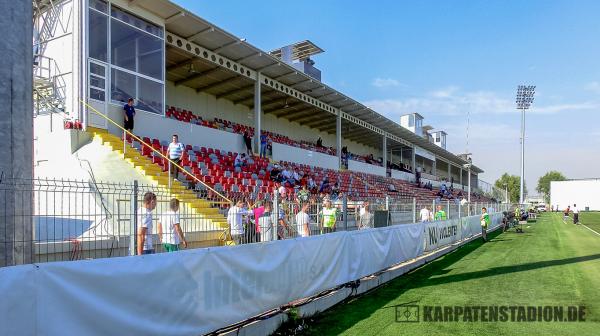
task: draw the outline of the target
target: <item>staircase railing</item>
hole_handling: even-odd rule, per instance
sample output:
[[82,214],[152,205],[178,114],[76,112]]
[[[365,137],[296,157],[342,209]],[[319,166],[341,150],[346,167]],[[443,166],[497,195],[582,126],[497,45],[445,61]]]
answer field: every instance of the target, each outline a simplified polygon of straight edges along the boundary
[[[153,148],[151,144],[145,142],[140,138],[131,132],[125,129],[119,124],[103,113],[99,111],[84,101],[80,100],[81,103],[90,110],[105,119],[110,123],[120,129],[123,133],[128,135],[139,142],[143,145],[149,148],[156,154],[161,157],[165,160],[171,165],[178,168],[180,172],[190,177],[194,182],[199,183],[205,187],[223,200],[228,204],[232,204],[232,200],[231,200],[195,176],[195,175],[185,170],[182,166],[170,159],[160,151]],[[215,204],[224,202],[220,202],[208,201]]]

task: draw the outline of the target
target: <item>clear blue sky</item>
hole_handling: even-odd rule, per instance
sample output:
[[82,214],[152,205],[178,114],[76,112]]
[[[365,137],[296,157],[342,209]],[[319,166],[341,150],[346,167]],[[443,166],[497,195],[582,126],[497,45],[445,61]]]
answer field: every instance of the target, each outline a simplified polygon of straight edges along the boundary
[[324,82],[396,121],[403,113],[417,112],[425,116],[425,123],[448,132],[448,146],[452,152],[464,152],[466,148],[467,111],[470,111],[469,151],[474,154],[474,161],[487,172],[481,177],[491,183],[504,172],[519,174],[519,138],[520,116],[514,108],[515,87],[521,83],[537,85],[536,101],[527,116],[526,156],[526,181],[531,194],[535,194],[534,190],[539,176],[551,169],[562,171],[568,178],[600,177],[600,46],[600,1],[560,1],[556,0],[518,1],[377,1],[365,2],[343,1],[240,1],[176,0],[179,4],[265,51],[308,38],[326,51],[313,59],[322,71]]

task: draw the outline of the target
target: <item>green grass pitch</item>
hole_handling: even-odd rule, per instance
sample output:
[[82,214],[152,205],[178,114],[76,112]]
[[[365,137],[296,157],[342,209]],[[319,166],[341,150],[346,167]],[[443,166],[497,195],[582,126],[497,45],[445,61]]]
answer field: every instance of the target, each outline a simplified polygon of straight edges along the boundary
[[[536,223],[528,224],[522,234],[511,231],[503,233],[497,232],[491,235],[492,239],[483,245],[481,240],[474,241],[447,255],[406,275],[402,276],[371,292],[335,307],[314,317],[302,334],[309,335],[576,335],[600,335],[600,236],[583,226],[572,225],[572,220],[564,221],[561,213],[545,213],[539,217]],[[411,303],[422,305],[464,306],[469,305],[488,306],[492,305],[557,306],[586,306],[586,320],[582,322],[433,322],[400,323],[395,320],[395,305]],[[582,223],[600,233],[600,213],[581,213],[580,218]]]

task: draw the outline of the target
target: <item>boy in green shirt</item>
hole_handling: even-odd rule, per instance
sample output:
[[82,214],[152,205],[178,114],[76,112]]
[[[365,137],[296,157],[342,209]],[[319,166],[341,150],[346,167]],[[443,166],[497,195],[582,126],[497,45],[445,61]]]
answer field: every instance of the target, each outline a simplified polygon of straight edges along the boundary
[[437,211],[435,214],[435,220],[437,221],[441,220],[445,220],[447,219],[445,211],[443,210],[441,205],[438,205],[437,207]]
[[487,241],[487,228],[490,222],[490,218],[486,208],[484,206],[482,209],[482,213],[480,218],[482,231],[482,238],[484,242]]

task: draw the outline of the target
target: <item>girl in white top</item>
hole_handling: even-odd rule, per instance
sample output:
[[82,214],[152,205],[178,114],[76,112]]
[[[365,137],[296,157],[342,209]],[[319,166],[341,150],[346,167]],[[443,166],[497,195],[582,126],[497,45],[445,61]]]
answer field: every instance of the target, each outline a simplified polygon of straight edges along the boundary
[[163,244],[165,251],[170,252],[179,251],[179,244],[182,243],[185,249],[188,247],[180,225],[179,206],[179,200],[175,198],[170,200],[170,211],[167,212],[160,216],[158,227],[159,238]]

